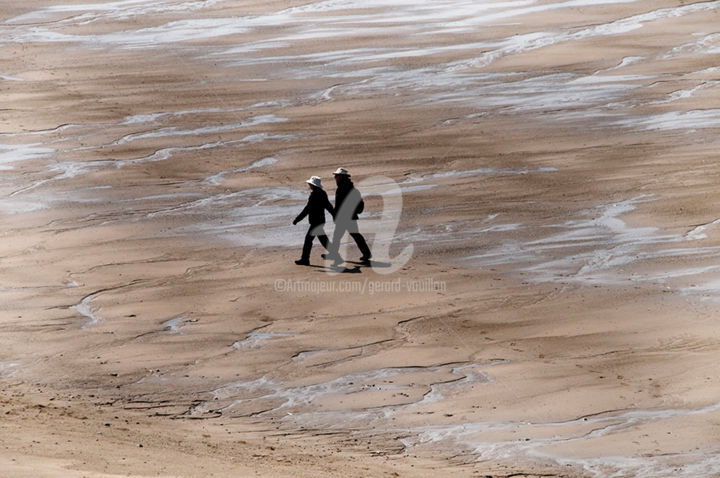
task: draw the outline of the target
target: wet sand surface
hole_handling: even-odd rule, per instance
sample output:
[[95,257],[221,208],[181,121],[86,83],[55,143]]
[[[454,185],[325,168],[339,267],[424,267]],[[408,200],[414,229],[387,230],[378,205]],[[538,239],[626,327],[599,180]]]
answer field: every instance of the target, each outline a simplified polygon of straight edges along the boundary
[[[0,9],[0,175],[0,210],[5,222],[0,247],[0,368],[2,427],[0,467],[7,477],[226,476],[423,476],[720,477],[720,330],[720,212],[717,205],[720,60],[720,2],[603,0],[480,2],[453,0],[418,2],[398,0],[290,2],[142,0],[102,2],[32,1]],[[356,245],[347,243],[347,268],[333,269],[314,246],[311,267],[296,267],[306,226],[290,224],[308,197],[304,179],[319,174],[333,196],[332,173],[339,165],[349,169],[367,200],[360,224],[376,254],[372,267],[356,263]]]

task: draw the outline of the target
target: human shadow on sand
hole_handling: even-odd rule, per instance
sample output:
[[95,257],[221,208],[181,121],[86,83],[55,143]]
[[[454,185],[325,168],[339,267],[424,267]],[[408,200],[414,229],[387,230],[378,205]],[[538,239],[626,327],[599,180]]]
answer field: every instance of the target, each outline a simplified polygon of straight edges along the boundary
[[310,267],[317,269],[324,272],[341,273],[361,273],[361,267],[357,266],[350,268],[345,267],[341,266],[327,265],[317,265],[311,264]]
[[340,265],[328,264],[324,265],[318,264],[310,264],[310,267],[321,270],[325,272],[332,272],[344,274],[358,274],[362,273],[362,269],[369,268],[386,268],[392,266],[391,262],[369,261],[371,262],[355,261],[345,261],[345,264],[351,265],[347,267]]
[[344,264],[351,264],[351,267],[347,267],[340,265],[336,265],[330,264],[326,265],[316,264],[311,264],[308,266],[325,272],[342,273],[361,273],[363,268],[384,268],[391,267],[392,264],[388,262],[372,261],[367,262],[359,261],[353,261],[347,260]]
[[389,262],[374,261],[372,260],[367,262],[359,261],[355,261],[347,260],[346,263],[356,265],[356,267],[361,267],[384,268],[388,268],[393,265]]

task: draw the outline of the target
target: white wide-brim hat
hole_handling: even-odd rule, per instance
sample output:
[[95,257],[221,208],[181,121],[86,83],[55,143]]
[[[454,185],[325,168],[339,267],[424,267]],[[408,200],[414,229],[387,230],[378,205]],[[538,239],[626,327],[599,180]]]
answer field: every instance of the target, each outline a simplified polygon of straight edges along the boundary
[[317,176],[313,176],[305,182],[321,189],[323,189],[323,187],[321,183],[321,178]]
[[332,174],[337,175],[344,175],[349,177],[350,175],[350,173],[344,168],[340,167]]

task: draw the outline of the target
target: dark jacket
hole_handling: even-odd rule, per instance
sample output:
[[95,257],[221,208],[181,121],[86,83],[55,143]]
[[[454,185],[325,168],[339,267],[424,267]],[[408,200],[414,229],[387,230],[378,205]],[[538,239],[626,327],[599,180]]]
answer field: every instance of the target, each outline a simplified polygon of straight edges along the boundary
[[[359,214],[363,212],[364,208],[364,202],[359,191],[354,186],[352,182],[348,180],[337,187],[335,199],[336,222],[340,221],[357,220]],[[346,205],[345,209],[342,205]]]
[[326,192],[320,188],[314,187],[309,196],[307,204],[294,221],[294,223],[300,222],[308,215],[310,225],[319,225],[325,223],[325,209],[334,217],[334,210],[329,200]]

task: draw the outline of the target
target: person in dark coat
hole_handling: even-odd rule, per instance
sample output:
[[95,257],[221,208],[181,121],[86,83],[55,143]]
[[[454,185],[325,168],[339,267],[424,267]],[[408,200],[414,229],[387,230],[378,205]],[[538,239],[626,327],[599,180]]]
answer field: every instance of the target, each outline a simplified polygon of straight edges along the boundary
[[306,234],[301,258],[294,262],[299,265],[310,265],[309,259],[313,241],[316,236],[322,245],[329,251],[330,249],[328,238],[324,230],[325,218],[325,209],[334,217],[334,210],[321,183],[321,179],[317,176],[312,176],[307,182],[311,190],[306,206],[294,220],[293,226],[308,216],[310,226]]
[[335,198],[335,228],[331,245],[328,254],[324,257],[332,259],[338,264],[343,261],[338,252],[341,240],[345,232],[349,232],[356,243],[362,254],[361,261],[367,263],[369,262],[372,256],[371,252],[363,236],[359,231],[357,222],[359,214],[363,212],[364,208],[364,202],[359,191],[355,188],[348,171],[344,168],[339,168],[334,172],[334,176],[337,186]]

